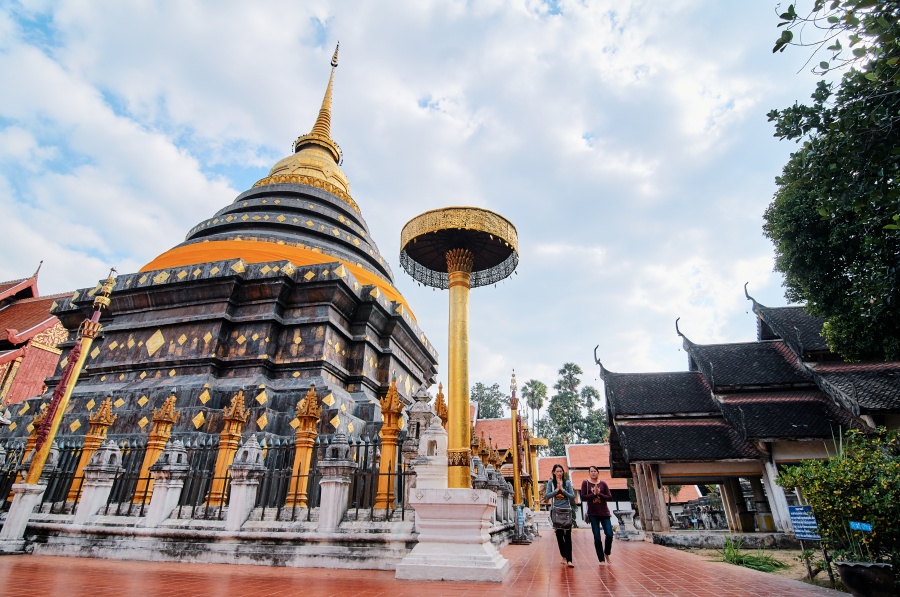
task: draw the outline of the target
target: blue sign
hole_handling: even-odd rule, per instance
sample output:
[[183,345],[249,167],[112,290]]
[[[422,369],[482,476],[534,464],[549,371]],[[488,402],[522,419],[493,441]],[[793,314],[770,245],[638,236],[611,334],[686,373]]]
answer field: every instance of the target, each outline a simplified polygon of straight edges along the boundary
[[849,525],[851,530],[855,530],[867,532],[872,532],[872,525],[869,523],[849,521]]
[[798,540],[813,540],[817,541],[821,540],[821,536],[819,535],[817,522],[810,506],[789,506],[789,513],[795,536]]

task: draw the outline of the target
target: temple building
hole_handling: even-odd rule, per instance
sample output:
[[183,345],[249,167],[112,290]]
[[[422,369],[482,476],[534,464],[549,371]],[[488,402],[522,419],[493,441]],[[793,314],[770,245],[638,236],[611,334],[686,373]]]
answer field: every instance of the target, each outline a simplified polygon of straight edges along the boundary
[[[101,321],[104,332],[94,342],[60,429],[61,437],[85,434],[91,415],[109,395],[115,421],[109,429],[109,437],[142,441],[153,426],[154,417],[171,395],[179,412],[171,430],[172,437],[215,435],[223,429],[223,412],[238,396],[247,410],[241,434],[292,439],[299,422],[295,406],[314,385],[323,410],[315,431],[329,436],[339,431],[351,438],[377,436],[382,421],[379,399],[387,393],[393,377],[402,400],[408,405],[419,386],[431,386],[437,374],[437,356],[403,297],[395,288],[392,271],[374,241],[341,167],[341,150],[331,137],[332,93],[337,56],[336,50],[324,98],[312,129],[293,143],[293,153],[276,163],[268,174],[228,205],[189,230],[184,242],[162,253],[137,272],[117,275],[111,297],[111,308]],[[77,331],[101,283],[55,300],[53,312],[68,332],[56,370],[40,400],[48,400],[64,368]],[[38,404],[13,410],[14,427],[0,434],[27,435]],[[23,285],[17,300],[13,307],[31,300]],[[13,395],[40,394],[40,387]]]
[[767,308],[747,295],[757,319],[757,340],[749,342],[704,345],[693,342],[677,329],[689,360],[688,372],[615,373],[600,365],[610,422],[610,461],[612,478],[633,478],[640,515],[646,531],[669,531],[669,522],[665,514],[664,485],[719,485],[729,528],[735,531],[791,531],[788,505],[796,497],[776,484],[779,468],[805,459],[826,458],[835,451],[834,440],[849,429],[870,429],[879,424],[893,428],[900,425],[900,362],[849,364],[830,352],[821,334],[824,320],[808,315],[802,307]]
[[37,285],[39,268],[31,277],[0,283],[0,404],[8,407],[42,394],[45,390],[44,380],[56,370],[61,351],[57,346],[68,338],[68,332],[62,325],[57,317],[50,312],[54,304],[65,295],[40,296]]

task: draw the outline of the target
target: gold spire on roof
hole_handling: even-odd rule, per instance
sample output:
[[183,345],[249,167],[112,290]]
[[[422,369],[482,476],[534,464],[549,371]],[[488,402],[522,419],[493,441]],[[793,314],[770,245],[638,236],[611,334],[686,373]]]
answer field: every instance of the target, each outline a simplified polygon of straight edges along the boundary
[[338,63],[339,43],[331,59],[331,74],[317,118],[310,132],[297,138],[293,145],[294,153],[276,163],[267,176],[253,185],[255,187],[271,184],[285,183],[306,184],[320,188],[337,196],[352,206],[358,214],[360,210],[350,195],[349,183],[339,166],[341,159],[341,150],[331,137],[330,130],[334,73]]

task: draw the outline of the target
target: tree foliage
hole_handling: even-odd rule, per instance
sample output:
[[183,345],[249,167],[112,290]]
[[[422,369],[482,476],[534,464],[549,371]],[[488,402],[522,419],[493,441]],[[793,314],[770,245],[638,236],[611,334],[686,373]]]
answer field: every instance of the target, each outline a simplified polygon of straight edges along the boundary
[[504,408],[507,403],[507,398],[500,390],[499,384],[495,383],[490,386],[477,382],[471,389],[470,399],[478,404],[478,417],[484,419],[502,417]]
[[[869,437],[855,430],[843,437],[839,454],[828,460],[809,460],[781,471],[777,481],[782,486],[788,488],[798,487],[815,514],[823,540],[841,559],[857,561],[892,561],[896,572],[900,575],[900,506],[897,497],[900,493],[900,431],[880,429]],[[849,521],[868,523],[872,525],[872,532],[850,530]]]
[[535,411],[540,411],[547,397],[548,388],[543,382],[533,379],[529,379],[524,385],[522,389],[522,396],[526,403],[526,405],[531,411],[531,419],[533,423],[537,420],[535,416]]
[[[784,273],[787,299],[807,303],[809,311],[826,319],[824,334],[830,348],[850,360],[873,359],[900,359],[900,150],[900,0],[836,0],[832,2],[816,1],[812,13],[802,18],[791,5],[782,16],[784,29],[774,51],[793,45],[808,46],[831,53],[830,59],[819,62],[816,73],[848,67],[837,88],[831,83],[820,80],[809,105],[798,104],[768,113],[779,138],[801,142],[776,182],[779,188],[765,215],[764,233],[776,244],[776,270]],[[820,36],[815,42],[798,39],[793,32],[812,29]],[[842,36],[850,41],[846,49],[841,43]]]
[[580,389],[582,370],[576,363],[566,363],[558,372],[559,377],[554,386],[556,392],[550,400],[546,416],[539,419],[535,427],[537,435],[548,439],[550,455],[565,455],[565,444],[590,443],[600,443],[608,438],[608,425],[605,410],[599,407],[600,392],[590,385]]

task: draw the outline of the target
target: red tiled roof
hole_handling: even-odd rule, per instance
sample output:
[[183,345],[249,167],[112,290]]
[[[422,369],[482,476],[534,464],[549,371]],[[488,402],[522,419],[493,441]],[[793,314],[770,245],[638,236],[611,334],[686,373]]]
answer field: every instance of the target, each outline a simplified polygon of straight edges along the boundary
[[592,466],[596,466],[609,469],[609,444],[605,443],[600,444],[574,444],[566,445],[567,458],[569,466],[574,469],[586,469]]
[[31,277],[3,282],[0,282],[0,300],[4,299],[30,287],[32,288],[32,296],[37,296],[36,280],[34,276]]
[[[672,496],[671,504],[682,504],[692,500],[699,499],[700,495],[695,485],[684,485],[676,496]],[[668,503],[668,496],[666,493],[665,498]]]
[[0,340],[7,340],[8,330],[12,331],[15,337],[9,340],[17,344],[25,341],[35,334],[52,325],[57,321],[56,317],[50,314],[51,304],[62,295],[52,295],[44,297],[23,299],[0,309]]
[[490,438],[491,443],[501,450],[508,450],[512,445],[512,423],[509,417],[504,419],[480,419],[475,422],[475,438],[481,438],[482,434],[487,442]]
[[538,458],[538,478],[539,482],[544,482],[550,479],[552,469],[556,464],[560,464],[565,467],[567,466],[565,457],[560,456],[558,457],[546,457]]

